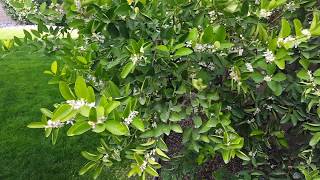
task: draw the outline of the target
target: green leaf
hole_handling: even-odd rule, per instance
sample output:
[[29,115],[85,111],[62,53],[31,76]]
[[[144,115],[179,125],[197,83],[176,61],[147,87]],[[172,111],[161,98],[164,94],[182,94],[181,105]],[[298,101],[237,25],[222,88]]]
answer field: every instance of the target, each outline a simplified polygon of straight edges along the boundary
[[313,75],[317,77],[320,76],[320,68],[316,70],[313,74]]
[[105,124],[106,130],[107,130],[111,133],[115,135],[120,135],[118,136],[125,135],[129,134],[129,130],[127,126],[120,122],[115,120],[107,120]]
[[303,28],[301,21],[298,19],[294,19],[294,22],[293,20],[295,29],[296,36],[302,36],[302,32],[301,32]]
[[169,50],[167,46],[163,45],[160,45],[156,47],[158,50],[166,52],[169,52]]
[[320,132],[318,132],[314,134],[309,143],[310,146],[315,146],[317,143],[318,145],[318,143],[320,139]]
[[119,106],[120,106],[121,103],[118,101],[112,101],[107,103],[106,103],[104,107],[105,109],[106,114],[109,114],[115,109]]
[[51,141],[52,139],[52,144],[55,145],[58,137],[59,131],[59,130],[60,129],[56,128],[52,130],[52,136]]
[[85,57],[81,56],[77,56],[77,60],[83,64],[87,64],[88,62]]
[[59,84],[59,89],[61,94],[65,100],[71,100],[75,99],[75,97],[69,86],[66,82],[62,81],[60,81]]
[[103,166],[103,164],[100,164],[95,170],[93,174],[93,179],[97,179],[101,173]]
[[79,175],[83,175],[84,174],[94,167],[96,164],[97,163],[92,161],[90,162],[89,162],[85,165],[79,170]]
[[183,131],[181,127],[179,126],[181,125],[176,124],[172,124],[170,125],[171,129],[172,130],[177,133],[183,133]]
[[159,175],[156,170],[155,170],[150,166],[148,165],[145,170],[148,174],[152,175],[150,176],[158,177]]
[[87,99],[87,98],[89,94],[88,89],[86,85],[86,83],[83,77],[79,76],[78,76],[75,83],[75,94],[76,94],[78,98],[82,98]]
[[214,33],[214,41],[224,42],[226,38],[226,31],[224,27],[225,26],[218,25],[220,26],[216,27],[216,29]]
[[197,28],[194,28],[190,30],[188,35],[187,40],[192,41],[197,41],[198,36],[199,36]]
[[214,30],[212,26],[210,24],[209,26],[205,28],[202,38],[202,42],[208,44],[213,43],[214,37]]
[[57,73],[58,66],[57,61],[54,61],[51,65],[51,71],[54,75],[55,74]]
[[199,128],[202,124],[202,120],[201,117],[197,116],[193,118],[195,119],[193,120],[195,125],[195,128]]
[[257,130],[252,130],[252,133],[251,131],[250,136],[257,136],[265,134],[264,133],[264,131],[256,129]]
[[133,72],[131,71],[135,68],[135,64],[132,62],[128,62],[124,67],[120,75],[122,79],[126,78],[130,72]]
[[236,156],[245,161],[250,161],[250,159],[246,154],[239,150],[237,151],[236,152]]
[[52,118],[53,114],[51,111],[45,108],[41,108],[40,110],[42,113],[43,114],[47,117]]
[[274,61],[275,63],[278,67],[278,68],[282,70],[285,69],[285,59],[277,59]]
[[171,159],[161,150],[162,149],[156,148],[156,152],[158,155],[163,157],[167,159]]
[[91,127],[88,123],[87,121],[79,121],[81,122],[76,122],[75,124],[71,126],[67,132],[68,137],[69,136],[73,136],[82,134],[90,130],[91,128]]
[[179,49],[175,52],[174,56],[178,57],[185,56],[192,54],[194,52],[189,48],[183,47]]
[[67,104],[63,104],[61,105],[54,111],[52,119],[54,121],[62,121],[62,123],[65,119],[67,117],[71,114],[73,110],[71,106]]
[[132,122],[133,127],[134,127],[139,130],[143,132],[145,131],[145,127],[143,121],[142,122],[141,118],[134,118],[134,120]]
[[116,98],[116,97],[120,97],[121,96],[120,91],[117,85],[111,81],[108,81],[107,90],[110,96]]
[[286,80],[286,75],[283,73],[280,72],[278,73],[272,77],[272,80],[279,82]]
[[319,12],[315,11],[313,14],[313,18],[310,28],[310,33],[314,36],[320,36],[320,23],[319,16]]
[[282,22],[282,26],[281,29],[279,36],[280,38],[284,38],[289,36],[291,33],[291,28],[289,22],[285,19],[283,18],[281,22]]
[[273,81],[269,81],[271,82],[267,82],[268,87],[273,91],[276,96],[280,96],[281,95],[283,90],[281,84],[279,82]]
[[303,80],[309,80],[310,78],[308,74],[308,71],[304,69],[300,70],[297,74],[297,78],[298,77]]
[[46,124],[43,122],[33,122],[29,124],[26,126],[29,128],[45,128]]

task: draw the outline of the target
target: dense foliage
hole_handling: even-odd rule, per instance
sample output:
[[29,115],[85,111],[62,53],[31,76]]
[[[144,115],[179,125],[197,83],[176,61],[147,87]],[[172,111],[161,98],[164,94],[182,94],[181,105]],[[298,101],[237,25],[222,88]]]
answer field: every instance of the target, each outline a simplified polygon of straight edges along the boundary
[[[164,138],[173,132],[182,134],[183,149],[179,155],[181,164],[187,156],[195,157],[194,162],[200,164],[220,155],[227,164],[234,158],[243,159],[243,170],[247,173],[239,173],[238,178],[274,177],[300,179],[319,179],[319,152],[318,143],[320,139],[319,105],[320,89],[319,49],[320,23],[319,3],[315,0],[297,0],[293,1],[279,0],[148,0],[74,0],[67,0],[60,4],[54,1],[50,6],[42,4],[38,13],[29,17],[38,24],[38,31],[26,32],[24,42],[16,38],[13,42],[4,44],[7,49],[14,44],[31,43],[40,48],[45,47],[48,53],[54,54],[57,59],[45,73],[52,75],[51,84],[57,84],[65,101],[54,105],[54,109],[41,109],[43,116],[42,121],[29,124],[30,128],[44,128],[46,137],[51,136],[53,144],[57,141],[59,129],[69,128],[67,135],[74,136],[92,132],[101,134],[101,145],[96,152],[81,152],[88,162],[80,171],[81,175],[91,170],[95,179],[102,170],[114,165],[126,158],[132,160],[131,169],[127,176],[158,176],[159,158],[165,162],[171,159],[165,154],[168,149]],[[75,31],[79,35],[75,38],[70,35]],[[61,25],[48,27],[43,24],[50,24]],[[185,126],[181,126],[185,121],[192,122]]]

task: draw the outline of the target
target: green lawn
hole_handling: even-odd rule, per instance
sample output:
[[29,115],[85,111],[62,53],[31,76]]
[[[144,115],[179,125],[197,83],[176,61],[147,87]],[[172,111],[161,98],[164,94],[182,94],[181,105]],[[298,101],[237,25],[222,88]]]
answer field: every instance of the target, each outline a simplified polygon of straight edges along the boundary
[[[28,47],[23,47],[24,51],[16,51],[11,53],[0,60],[0,157],[0,179],[10,179],[14,180],[21,179],[57,179],[61,180],[66,179],[89,179],[88,176],[79,177],[78,171],[85,162],[80,154],[81,150],[94,150],[99,140],[94,133],[88,133],[84,136],[74,137],[66,137],[65,131],[60,134],[56,145],[52,145],[49,139],[45,139],[43,130],[39,129],[29,129],[26,127],[28,123],[39,120],[41,116],[39,109],[42,107],[51,107],[53,103],[58,102],[62,100],[56,86],[47,84],[49,77],[42,72],[49,68],[53,58],[45,56],[41,53],[37,52],[32,53]],[[117,175],[117,179],[124,179],[128,170],[120,169],[111,169],[106,171],[103,179],[115,179],[115,176],[110,175],[111,171]]]

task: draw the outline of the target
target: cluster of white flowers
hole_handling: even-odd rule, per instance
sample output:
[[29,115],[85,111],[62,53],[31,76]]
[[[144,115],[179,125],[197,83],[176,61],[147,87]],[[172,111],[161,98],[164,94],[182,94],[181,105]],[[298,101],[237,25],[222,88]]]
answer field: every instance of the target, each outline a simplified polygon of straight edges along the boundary
[[277,42],[277,46],[280,47],[281,47],[282,44],[291,43],[293,43],[295,48],[296,47],[302,42],[299,41],[294,37],[290,35],[291,36],[289,36],[285,38],[278,38]]
[[217,18],[218,17],[216,12],[215,11],[211,11],[209,12],[208,12],[210,23],[214,23],[214,22]]
[[254,157],[256,156],[257,152],[257,151],[252,152],[251,150],[248,154],[249,156]]
[[263,106],[266,110],[271,111],[273,108],[271,105],[265,104]]
[[45,128],[59,128],[64,126],[64,123],[60,122],[61,121],[56,121],[48,120],[47,122],[47,126],[46,124]]
[[292,1],[290,2],[285,5],[285,9],[291,12],[291,13],[295,11],[297,7],[294,1]]
[[251,63],[245,63],[246,69],[250,72],[254,72],[254,71],[253,67]]
[[230,49],[231,54],[232,53],[236,53],[240,56],[242,56],[244,51],[245,50],[241,47],[234,47]]
[[72,108],[76,110],[79,109],[84,106],[88,106],[92,108],[93,107],[95,107],[95,103],[93,102],[94,103],[90,103],[83,99],[79,99],[81,100],[67,100],[66,103],[72,106]]
[[309,29],[304,29],[300,32],[309,39],[310,37],[311,39],[311,33]]
[[220,135],[225,131],[221,128],[219,128],[215,130],[215,134]]
[[146,169],[148,163],[148,159],[152,159],[150,160],[155,161],[155,158],[153,156],[155,155],[156,151],[154,148],[153,150],[152,150],[148,153],[145,155],[145,159],[140,167],[140,170],[143,171]]
[[190,48],[191,46],[192,48],[192,41],[187,41],[185,44],[185,46]]
[[308,70],[307,73],[309,77],[309,79],[312,83],[314,81],[314,77],[313,76],[312,71]]
[[78,11],[81,11],[81,1],[79,0],[74,0],[74,3]]
[[65,13],[64,9],[62,4],[55,3],[51,3],[49,7],[51,9],[56,9],[54,10],[60,14],[60,15],[64,15]]
[[264,56],[267,63],[271,63],[275,60],[275,56],[272,51],[271,52],[268,48],[267,51],[263,53],[263,57]]
[[129,125],[131,124],[133,120],[139,113],[138,111],[134,111],[130,112],[130,113],[128,117],[124,119],[124,124]]
[[211,62],[207,63],[202,61],[198,63],[199,65],[208,69],[211,71],[212,71],[216,68],[215,67],[214,63]]
[[261,112],[260,108],[257,107],[253,114],[255,116]]
[[256,121],[255,120],[253,117],[251,120],[247,120],[247,123],[250,124]]
[[92,33],[92,36],[91,37],[93,41],[98,41],[96,42],[104,43],[105,39],[105,36],[103,35],[99,32],[100,33]]
[[232,109],[232,107],[228,105],[226,108],[226,110],[231,111]]
[[272,80],[272,76],[266,75],[263,80],[267,82],[270,82]]
[[88,76],[87,74],[86,81],[88,82],[92,82],[95,87],[99,89],[104,89],[102,88],[106,85],[105,84],[103,80],[96,80],[98,79],[94,76],[90,74]]
[[109,160],[108,161],[109,155],[108,153],[105,153],[102,159],[103,162],[108,162]]
[[216,52],[217,49],[216,49],[214,45],[208,44],[199,44],[197,43],[194,48],[194,51],[197,52]]
[[137,54],[133,54],[130,58],[130,60],[134,63],[132,64],[137,64],[138,62],[146,60],[146,57],[143,55]]
[[154,121],[151,125],[152,128],[156,128],[157,127],[157,123]]
[[272,15],[272,12],[270,11],[265,10],[267,9],[261,9],[259,13],[259,17],[262,18],[267,18]]
[[234,67],[233,66],[230,70],[229,77],[230,75],[231,79],[239,83],[240,83],[240,78],[237,72],[236,72]]

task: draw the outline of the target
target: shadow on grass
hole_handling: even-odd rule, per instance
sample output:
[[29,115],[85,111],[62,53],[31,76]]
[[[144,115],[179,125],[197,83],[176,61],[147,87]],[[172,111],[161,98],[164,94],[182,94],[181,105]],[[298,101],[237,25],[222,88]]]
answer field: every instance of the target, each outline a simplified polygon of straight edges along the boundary
[[[85,162],[79,153],[83,150],[94,151],[98,144],[99,140],[98,136],[93,133],[87,133],[86,135],[72,138],[66,136],[66,130],[61,131],[56,146],[52,145],[49,139],[45,139],[43,130],[39,129],[29,129],[26,127],[30,122],[39,120],[41,116],[39,109],[44,106],[50,108],[54,103],[62,101],[57,86],[47,84],[49,77],[43,74],[44,70],[49,69],[50,65],[54,58],[45,56],[41,53],[29,53],[26,46],[23,51],[17,51],[6,56],[0,60],[0,157],[0,179],[78,179],[89,179],[89,176],[79,176],[78,171]],[[104,179],[125,179],[127,172],[126,168],[127,164],[123,164],[123,168],[112,168],[104,173]],[[111,177],[111,172],[117,175]]]

